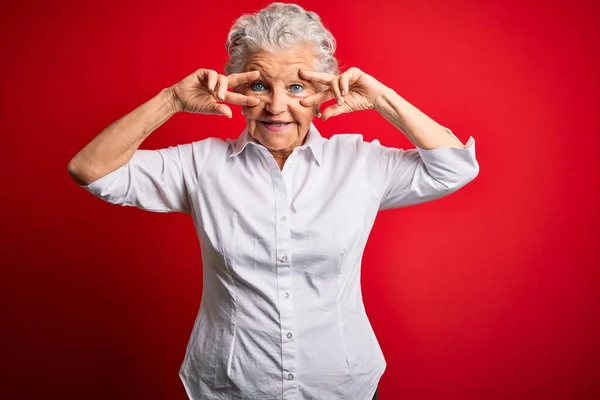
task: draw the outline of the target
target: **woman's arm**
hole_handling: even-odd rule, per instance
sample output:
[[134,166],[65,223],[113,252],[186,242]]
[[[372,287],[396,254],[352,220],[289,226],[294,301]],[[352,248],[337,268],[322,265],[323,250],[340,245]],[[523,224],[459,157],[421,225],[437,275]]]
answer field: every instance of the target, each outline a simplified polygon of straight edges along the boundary
[[68,172],[79,185],[87,185],[128,163],[140,145],[152,132],[158,128],[177,112],[182,111],[193,113],[222,115],[231,118],[232,114],[231,109],[218,101],[241,105],[255,106],[259,103],[259,99],[228,91],[229,88],[257,79],[259,75],[259,71],[253,71],[225,76],[213,70],[200,68],[173,86],[163,89],[159,94],[112,124],[97,136],[72,159],[68,166]]
[[154,131],[180,110],[171,86],[162,90],[154,97],[141,105],[106,128],[72,158],[68,165],[68,174],[80,185],[87,185],[126,164],[132,157],[143,141]]
[[309,106],[327,101],[335,97],[338,103],[327,107],[322,113],[322,119],[326,120],[331,117],[346,113],[370,109],[375,109],[385,118],[405,134],[416,147],[426,150],[451,147],[462,149],[467,149],[452,133],[419,110],[399,95],[392,89],[355,67],[351,67],[342,74],[335,75],[300,69],[299,74],[303,78],[329,86],[329,88],[319,93],[303,98],[300,103],[305,106]]
[[350,147],[358,150],[358,157],[364,164],[366,181],[373,193],[380,201],[380,210],[401,207],[430,201],[447,195],[456,191],[474,179],[479,174],[479,165],[475,156],[475,140],[470,136],[465,147],[451,131],[436,122],[401,97],[397,93],[374,78],[354,66],[341,74],[335,75],[301,69],[299,73],[301,78],[327,85],[328,89],[301,99],[300,104],[306,106],[317,104],[336,98],[337,103],[329,106],[322,111],[323,120],[346,113],[364,110],[376,110],[397,128],[404,133],[417,148],[408,150],[382,146],[378,140],[364,143],[362,135],[354,135],[356,143]]
[[416,147],[423,149],[432,149],[450,147],[465,149],[465,147],[454,135],[396,93],[393,89],[386,87],[381,93],[374,103],[374,107],[380,114],[397,128],[403,132]]

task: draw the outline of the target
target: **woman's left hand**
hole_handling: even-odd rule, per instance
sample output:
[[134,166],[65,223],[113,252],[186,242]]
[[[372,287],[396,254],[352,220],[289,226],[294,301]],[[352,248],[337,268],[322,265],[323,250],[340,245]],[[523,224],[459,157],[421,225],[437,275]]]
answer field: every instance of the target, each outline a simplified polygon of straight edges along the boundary
[[322,111],[322,119],[325,120],[331,117],[346,113],[370,109],[376,109],[378,99],[381,94],[387,87],[371,76],[355,67],[351,67],[342,74],[335,75],[301,69],[299,72],[300,77],[307,80],[327,85],[329,88],[318,93],[304,98],[299,103],[304,106],[309,106],[327,101],[333,98],[337,99],[337,104],[333,104]]

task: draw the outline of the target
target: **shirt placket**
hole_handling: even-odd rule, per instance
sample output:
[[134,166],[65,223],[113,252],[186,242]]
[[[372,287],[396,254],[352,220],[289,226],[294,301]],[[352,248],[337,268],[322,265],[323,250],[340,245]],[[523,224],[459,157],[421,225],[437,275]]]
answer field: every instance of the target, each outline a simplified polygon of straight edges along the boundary
[[293,303],[292,277],[291,270],[292,265],[291,248],[290,203],[283,175],[271,156],[271,174],[274,187],[276,228],[276,268],[278,287],[278,294],[280,298],[280,332],[282,344],[282,362],[283,400],[296,400],[297,386],[297,370],[295,336],[295,323]]

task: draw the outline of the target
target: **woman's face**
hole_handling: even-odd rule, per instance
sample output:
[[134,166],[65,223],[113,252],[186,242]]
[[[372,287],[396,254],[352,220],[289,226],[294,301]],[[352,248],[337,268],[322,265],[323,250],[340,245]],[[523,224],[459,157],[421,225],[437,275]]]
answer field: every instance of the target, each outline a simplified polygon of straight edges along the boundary
[[[300,78],[298,74],[298,69],[314,70],[314,58],[312,46],[304,44],[275,53],[259,52],[252,54],[247,60],[246,71],[257,70],[261,73],[258,80],[246,84],[242,89],[243,94],[259,98],[261,102],[256,106],[244,106],[244,112],[250,135],[275,155],[286,158],[294,148],[303,144],[318,105],[307,107],[300,105],[300,100],[309,95],[317,93],[315,85]],[[279,121],[286,124],[282,126],[275,125],[268,121]]]

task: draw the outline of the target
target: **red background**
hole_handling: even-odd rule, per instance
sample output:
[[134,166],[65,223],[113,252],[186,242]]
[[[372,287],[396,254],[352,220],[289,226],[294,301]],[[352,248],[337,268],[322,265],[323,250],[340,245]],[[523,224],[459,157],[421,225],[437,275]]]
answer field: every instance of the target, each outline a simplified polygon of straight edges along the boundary
[[[365,304],[389,365],[380,383],[380,399],[600,399],[598,184],[599,9],[592,1],[407,1],[354,1],[300,1],[301,5],[319,13],[338,41],[338,54],[343,70],[355,65],[380,80],[432,118],[452,130],[464,143],[473,135],[481,172],[473,182],[449,197],[421,205],[381,212],[375,224],[364,256],[363,281]],[[161,214],[110,205],[92,197],[68,178],[66,167],[71,157],[109,124],[200,67],[221,70],[226,60],[224,44],[229,27],[239,15],[262,8],[268,2],[136,1],[29,1],[2,5],[0,25],[2,48],[0,105],[2,149],[1,188],[2,264],[2,375],[1,399],[186,399],[178,372],[199,304],[202,286],[200,250],[190,218],[180,214]],[[159,148],[209,137],[236,138],[245,125],[239,107],[233,105],[234,119],[178,113],[145,142],[141,148]],[[344,132],[363,133],[367,140],[379,139],[386,146],[413,148],[407,138],[373,110],[315,122],[325,137]]]

